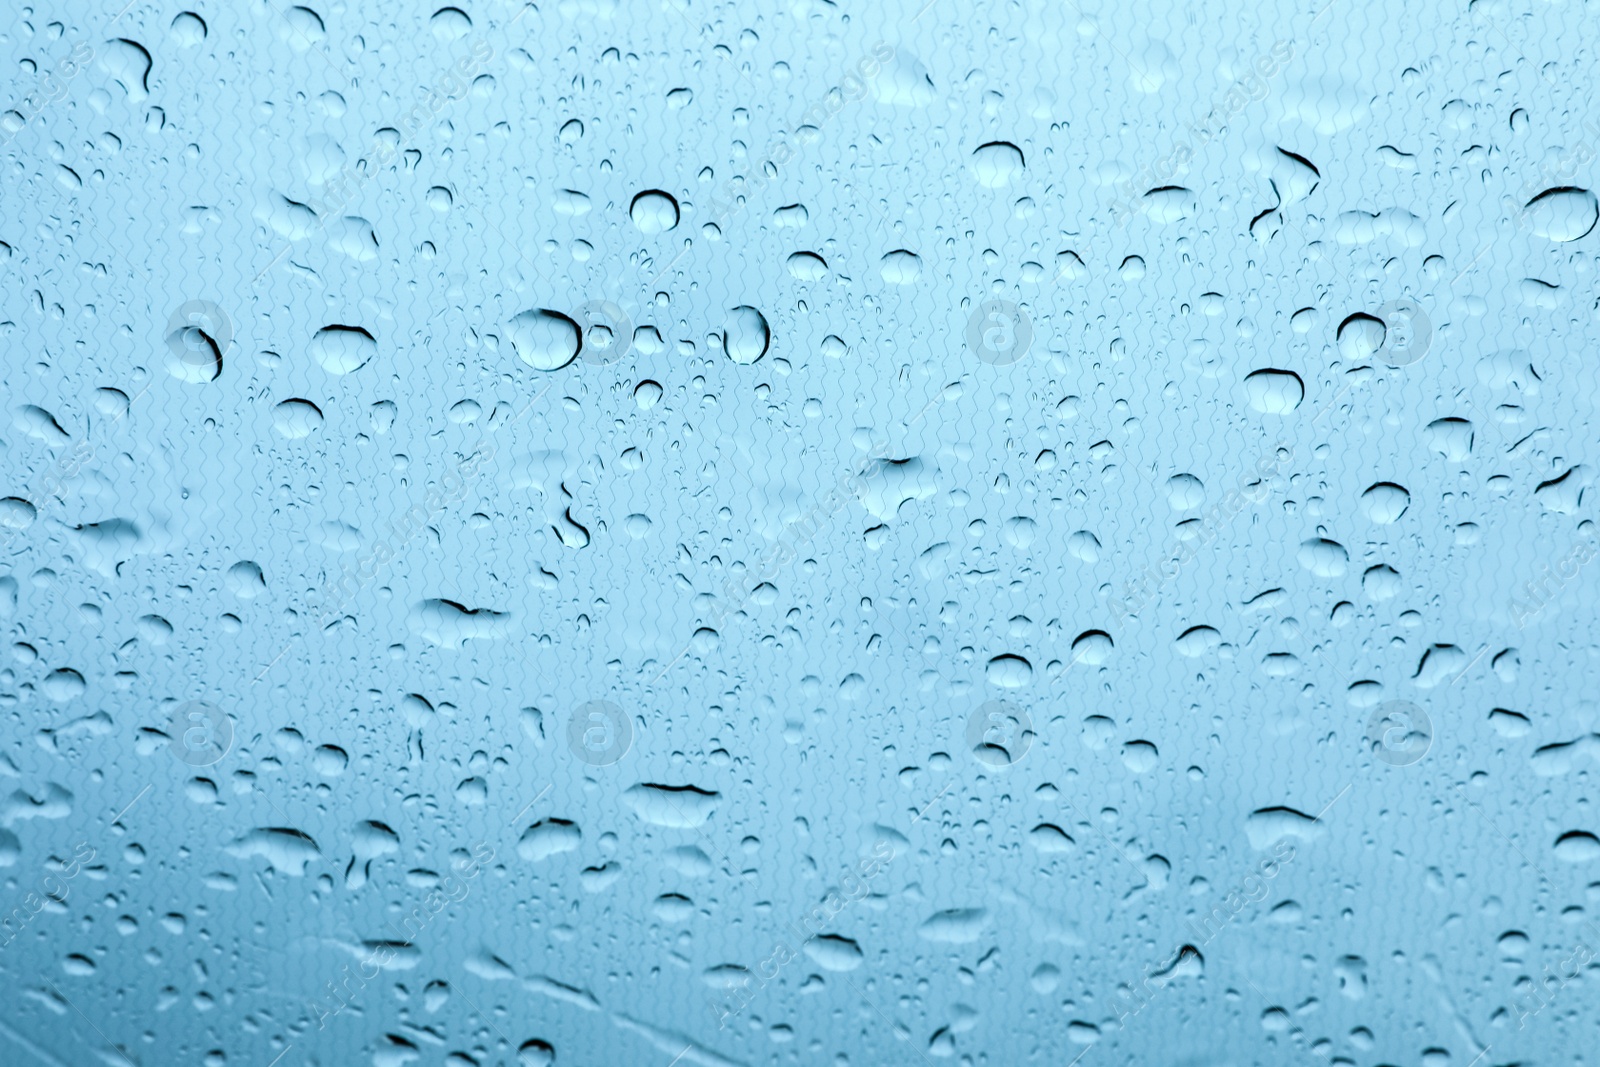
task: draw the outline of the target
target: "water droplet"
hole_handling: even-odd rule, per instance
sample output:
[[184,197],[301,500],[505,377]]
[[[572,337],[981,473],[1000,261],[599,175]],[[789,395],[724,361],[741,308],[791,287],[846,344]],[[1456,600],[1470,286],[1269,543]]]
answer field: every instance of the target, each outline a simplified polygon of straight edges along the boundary
[[1369,520],[1377,524],[1386,525],[1396,522],[1408,508],[1410,500],[1410,493],[1401,486],[1387,482],[1381,482],[1373,485],[1364,492],[1361,499],[1363,512]]
[[251,830],[227,845],[224,850],[237,858],[246,859],[257,857],[264,859],[275,871],[293,877],[302,877],[308,864],[320,858],[321,852],[315,840],[303,832],[290,828],[267,827]]
[[674,197],[662,190],[645,190],[633,198],[630,208],[630,215],[636,227],[644,234],[653,235],[672,230],[678,225],[680,217],[679,205]]
[[323,327],[314,336],[310,344],[310,353],[317,363],[328,373],[341,376],[354,372],[367,364],[377,353],[376,339],[362,327],[335,324]]
[[1076,842],[1072,837],[1058,826],[1048,823],[1041,823],[1030,831],[1028,837],[1030,846],[1043,855],[1065,855],[1076,850]]
[[1004,188],[1021,177],[1025,169],[1024,155],[1016,145],[1006,141],[993,141],[980,146],[972,153],[971,170],[978,183],[987,188]]
[[578,356],[582,346],[581,331],[574,320],[556,311],[542,308],[523,311],[507,324],[507,334],[516,353],[524,363],[540,371],[555,371],[567,366]]
[[733,362],[745,365],[755,363],[765,355],[771,343],[771,333],[766,318],[755,308],[748,305],[740,305],[730,311],[724,325],[722,339],[724,351]]
[[895,285],[911,285],[920,277],[922,266],[920,257],[904,248],[890,252],[883,256],[880,263],[880,274],[885,282]]
[[804,942],[803,949],[808,957],[824,970],[841,973],[855,970],[861,966],[864,956],[857,942],[839,935],[823,934]]
[[0,500],[0,525],[17,530],[24,530],[30,527],[35,520],[37,512],[33,504],[18,497],[8,497]]
[[1031,663],[1023,657],[1011,654],[1002,654],[991,659],[986,668],[986,678],[990,684],[1000,688],[1011,689],[1019,689],[1025,687],[1031,682],[1033,671]]
[[443,599],[428,599],[418,603],[411,609],[407,620],[409,629],[430,643],[448,649],[460,649],[467,640],[492,640],[506,636],[510,631],[510,615],[483,609],[469,609],[454,601]]
[[208,32],[207,25],[203,18],[191,11],[184,11],[175,17],[169,28],[170,38],[177,47],[186,48],[195,46],[203,42]]
[[1304,398],[1304,385],[1299,375],[1291,371],[1268,368],[1252,372],[1245,379],[1246,392],[1251,408],[1260,413],[1282,415],[1290,412],[1297,408]]
[[552,200],[552,208],[556,214],[571,217],[581,216],[590,211],[592,206],[590,198],[584,193],[569,189],[562,189],[557,192]]
[[1199,658],[1217,650],[1221,644],[1221,635],[1215,628],[1205,625],[1198,625],[1185,630],[1174,642],[1175,651],[1188,658]]
[[1554,843],[1554,855],[1561,862],[1576,864],[1593,862],[1600,858],[1600,839],[1588,832],[1575,830],[1562,834]]
[[297,5],[289,8],[284,12],[282,22],[278,29],[278,37],[296,52],[305,52],[320,45],[326,35],[325,25],[320,15],[310,8]]
[[148,77],[152,67],[151,55],[141,44],[126,38],[118,38],[107,43],[100,52],[99,66],[114,78],[124,91],[130,102],[143,102],[148,96]]
[[903,47],[893,47],[887,57],[880,56],[881,66],[878,76],[870,81],[872,92],[878,102],[897,106],[917,108],[927,106],[937,98],[935,87],[926,68],[916,56]]
[[1141,199],[1141,206],[1145,214],[1156,224],[1165,224],[1181,221],[1192,216],[1197,208],[1194,195],[1189,189],[1179,186],[1164,186],[1148,190]]
[[1085,530],[1079,530],[1070,535],[1067,540],[1066,547],[1070,555],[1082,562],[1091,564],[1098,561],[1101,548],[1100,542],[1093,534]]
[[539,862],[559,854],[576,851],[582,843],[582,830],[571,821],[552,817],[533,824],[521,836],[517,845],[518,855],[527,862]]
[[980,907],[950,909],[938,912],[926,919],[918,928],[918,934],[924,939],[939,943],[968,944],[981,940],[989,926],[990,914],[987,909]]
[[643,823],[660,827],[682,829],[695,829],[703,825],[713,812],[720,793],[703,790],[691,785],[669,786],[641,782],[622,793],[622,799]]
[[803,282],[816,282],[825,278],[829,267],[822,257],[812,252],[796,252],[789,256],[786,264],[791,277]]
[[296,398],[281,402],[273,410],[273,425],[276,432],[282,437],[292,440],[304,438],[322,426],[324,419],[322,412],[315,404],[308,400]]
[[472,21],[461,9],[451,6],[439,8],[430,18],[430,27],[435,37],[441,41],[448,43],[459,39],[467,34],[472,26]]
[[82,695],[86,688],[86,682],[82,674],[70,668],[60,668],[47,675],[41,684],[41,688],[47,698],[58,703],[66,703]]
[[545,1041],[538,1039],[531,1039],[519,1046],[517,1054],[518,1058],[517,1067],[551,1067],[555,1059],[555,1051],[552,1045]]
[[1204,502],[1204,484],[1193,474],[1184,473],[1172,476],[1167,483],[1167,493],[1169,506],[1175,511],[1180,512],[1197,508]]
[[1072,647],[1073,659],[1091,666],[1103,665],[1109,658],[1114,646],[1111,637],[1103,631],[1097,630],[1086,631],[1075,638]]
[[1324,538],[1313,538],[1302,543],[1298,551],[1298,561],[1303,568],[1319,577],[1328,578],[1336,578],[1344,575],[1348,562],[1348,552],[1340,543]]
[[1593,192],[1582,188],[1564,186],[1545,190],[1529,201],[1523,210],[1523,220],[1533,233],[1555,242],[1569,242],[1582,238],[1593,230],[1600,215],[1600,203]]

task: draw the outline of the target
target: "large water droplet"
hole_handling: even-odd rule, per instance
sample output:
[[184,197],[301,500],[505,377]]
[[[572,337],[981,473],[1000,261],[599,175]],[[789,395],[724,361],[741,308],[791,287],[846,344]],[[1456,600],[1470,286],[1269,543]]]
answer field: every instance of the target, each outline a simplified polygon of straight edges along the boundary
[[660,190],[647,190],[635,196],[630,207],[630,215],[636,227],[644,234],[656,234],[671,230],[678,225],[680,215],[678,202],[669,194]]
[[770,345],[771,333],[767,321],[760,311],[748,305],[740,305],[731,310],[725,322],[722,338],[724,350],[730,359],[739,364],[752,364],[764,357]]
[[823,934],[803,943],[803,950],[819,967],[831,972],[847,972],[857,969],[863,961],[863,954],[857,942],[839,935]]
[[1342,359],[1357,363],[1368,361],[1382,348],[1387,332],[1385,324],[1379,318],[1363,313],[1349,315],[1339,326],[1336,337],[1338,350]]
[[330,374],[345,375],[361,368],[377,354],[377,340],[362,327],[335,324],[324,327],[315,334],[310,345],[310,353],[319,365]]
[[1089,630],[1079,635],[1074,641],[1072,647],[1073,659],[1091,666],[1103,665],[1109,658],[1114,647],[1111,637],[1101,630]]
[[1576,864],[1592,862],[1600,858],[1600,839],[1587,831],[1570,831],[1558,838],[1554,846],[1554,853],[1557,859],[1563,862]]
[[576,322],[560,312],[542,308],[522,311],[507,324],[507,334],[516,353],[524,363],[540,371],[554,371],[569,365],[579,354],[582,344],[581,332]]
[[980,185],[989,188],[1002,188],[1009,185],[1023,174],[1025,167],[1023,152],[1015,145],[1006,141],[995,141],[984,144],[973,151],[971,163],[972,173]]
[[908,250],[901,249],[890,252],[883,256],[880,265],[880,275],[886,283],[897,285],[909,285],[914,283],[920,276],[922,266],[920,257]]
[[796,252],[789,257],[786,264],[790,275],[797,280],[805,282],[817,282],[826,276],[828,268],[822,257],[812,252]]
[[1196,209],[1195,195],[1188,189],[1180,186],[1164,186],[1148,190],[1142,199],[1141,206],[1147,216],[1154,222],[1162,224],[1180,221],[1193,215]]
[[1592,191],[1575,187],[1558,187],[1544,191],[1530,201],[1524,209],[1523,216],[1531,231],[1554,242],[1570,242],[1587,235],[1595,226],[1600,216],[1600,204]]
[[1313,538],[1302,543],[1298,552],[1298,560],[1301,566],[1319,577],[1328,578],[1336,578],[1344,574],[1349,559],[1347,550],[1337,542],[1324,538]]
[[1268,414],[1286,414],[1297,408],[1304,398],[1304,385],[1299,376],[1291,371],[1268,368],[1252,372],[1245,379],[1246,392],[1250,406],[1255,411]]
[[192,47],[203,42],[207,35],[207,25],[203,18],[193,12],[185,11],[175,17],[169,28],[170,38],[177,47],[183,48]]
[[990,659],[986,669],[986,677],[990,684],[1000,688],[1017,689],[1027,686],[1031,681],[1033,670],[1028,660],[1020,656],[1009,654],[1003,654]]
[[303,438],[309,435],[323,424],[324,418],[320,409],[309,400],[296,398],[282,402],[274,408],[273,423],[275,431],[284,438],[293,440]]
[[1400,518],[1408,508],[1411,494],[1404,488],[1394,483],[1382,482],[1373,485],[1364,492],[1361,499],[1363,512],[1371,522],[1382,525],[1392,524]]
[[936,97],[935,87],[925,66],[911,53],[903,47],[895,47],[883,62],[878,76],[870,81],[873,96],[881,103],[906,107],[922,107],[931,103]]
[[472,27],[472,21],[460,8],[448,6],[439,9],[430,17],[430,27],[436,38],[447,43],[458,39],[466,35]]

